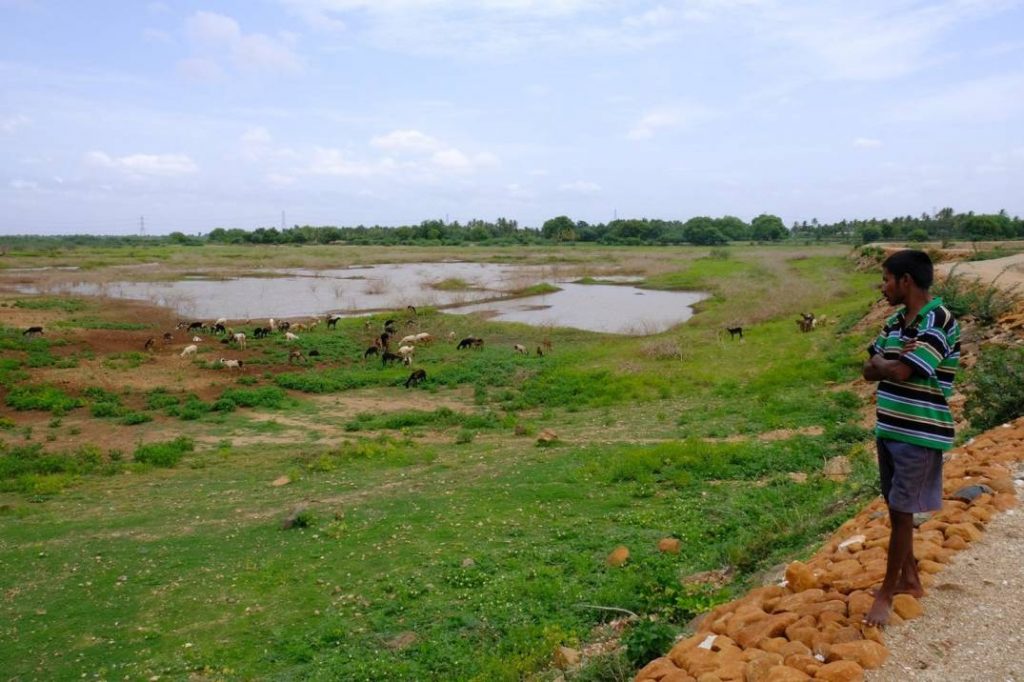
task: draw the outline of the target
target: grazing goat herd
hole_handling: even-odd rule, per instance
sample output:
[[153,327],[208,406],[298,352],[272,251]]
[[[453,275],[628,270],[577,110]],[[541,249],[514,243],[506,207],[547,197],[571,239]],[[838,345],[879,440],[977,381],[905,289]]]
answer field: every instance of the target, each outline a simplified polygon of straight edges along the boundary
[[[800,319],[796,320],[796,324],[801,332],[810,332],[816,328],[820,320],[823,321],[825,317],[817,318],[814,313],[800,313]],[[732,327],[726,327],[725,331],[729,333],[731,339],[738,337],[742,342],[744,339],[744,327],[739,325]]]
[[[184,321],[177,323],[176,331],[184,333],[191,342],[183,347],[179,354],[181,359],[192,359],[197,356],[200,346],[210,337],[217,338],[219,343],[236,350],[247,350],[247,338],[266,339],[278,334],[290,344],[300,340],[299,332],[311,331],[324,322],[327,330],[335,330],[342,315],[332,315],[328,317],[319,317],[307,322],[277,321],[270,317],[267,326],[257,326],[249,333],[237,331],[223,317],[212,322]],[[395,341],[398,334],[398,322],[395,318],[386,320],[379,334],[373,328],[373,322],[368,319],[364,325],[365,332],[373,337],[362,356],[364,361],[372,357],[380,357],[382,367],[399,363],[408,367],[412,365],[417,347],[433,344],[436,338],[428,331],[408,334]],[[288,365],[298,363],[305,364],[321,355],[317,349],[304,350],[294,347],[288,354]],[[469,336],[457,341],[456,350],[479,349],[484,346],[484,339],[474,336]],[[221,357],[217,362],[224,369],[244,371],[245,364],[242,359]],[[414,369],[405,382],[406,388],[416,386],[426,380],[427,376],[424,369]],[[402,321],[406,327],[418,326],[415,307],[409,305],[406,310],[411,316]],[[537,356],[542,356],[553,347],[549,339],[544,339],[536,349]],[[32,326],[21,332],[28,337],[44,334],[42,326]],[[147,352],[156,352],[157,337],[149,337],[142,347]],[[175,343],[175,333],[168,331],[161,336],[164,346]],[[517,343],[512,346],[512,352],[523,355],[530,355],[525,345]],[[447,335],[447,340],[454,343],[457,337],[452,330]],[[251,321],[247,320],[241,324],[250,325]]]

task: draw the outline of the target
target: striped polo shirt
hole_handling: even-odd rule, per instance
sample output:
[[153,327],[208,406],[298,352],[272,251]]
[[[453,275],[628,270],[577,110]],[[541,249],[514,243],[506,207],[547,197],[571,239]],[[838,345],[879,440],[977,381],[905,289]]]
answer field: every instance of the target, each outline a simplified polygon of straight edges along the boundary
[[[947,400],[952,395],[953,383],[960,356],[960,328],[955,318],[939,297],[931,299],[908,325],[905,317],[906,309],[902,309],[886,320],[885,326],[868,351],[871,356],[881,353],[886,360],[898,359],[913,367],[914,373],[904,382],[885,380],[879,382],[877,390],[877,424],[875,432],[878,437],[944,450],[952,449],[954,437],[954,424]],[[916,338],[917,345],[914,351],[905,355],[900,354],[905,343]]]

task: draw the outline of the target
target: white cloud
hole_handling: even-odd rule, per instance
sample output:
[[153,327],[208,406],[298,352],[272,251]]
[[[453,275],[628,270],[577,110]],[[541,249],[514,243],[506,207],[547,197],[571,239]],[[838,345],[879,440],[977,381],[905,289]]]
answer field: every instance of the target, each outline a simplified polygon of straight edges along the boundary
[[171,44],[174,42],[170,33],[159,29],[149,28],[143,30],[142,36],[145,41],[152,44]]
[[417,130],[396,130],[385,135],[372,138],[370,144],[375,147],[393,152],[411,152],[426,153],[438,150],[443,146],[438,140]]
[[177,65],[177,71],[184,77],[190,80],[202,82],[210,82],[222,79],[225,75],[224,70],[213,60],[202,58],[187,58],[179,61]]
[[351,176],[366,177],[380,172],[391,165],[388,161],[378,165],[370,164],[349,160],[340,149],[316,147],[313,152],[306,172],[316,175]]
[[975,123],[1010,120],[1024,113],[1024,71],[985,77],[965,82],[954,84],[944,91],[906,101],[891,111],[891,116],[898,120],[939,122],[960,121]]
[[297,180],[295,177],[289,175],[276,173],[270,173],[265,176],[265,179],[268,184],[274,187],[280,188],[284,188],[292,186],[296,184]]
[[19,179],[10,180],[9,186],[13,189],[19,191],[39,191],[39,184],[36,182]]
[[581,180],[578,180],[560,185],[558,189],[564,192],[583,194],[593,194],[601,191],[601,186],[593,182]]
[[627,138],[633,140],[643,140],[650,139],[663,130],[688,128],[706,120],[711,116],[711,111],[704,107],[693,105],[681,105],[655,109],[643,114],[640,118],[627,133]]
[[31,119],[21,114],[17,115],[0,118],[0,132],[7,134],[11,134],[20,128],[28,125],[31,123]]
[[293,50],[291,44],[295,37],[290,34],[277,38],[258,33],[245,33],[234,18],[212,12],[198,11],[186,19],[185,31],[188,38],[201,53],[197,58],[216,63],[216,57],[224,57],[241,70],[254,72],[295,73],[302,70],[302,60]]
[[198,167],[191,158],[183,154],[136,154],[119,157],[113,157],[101,151],[93,151],[86,154],[86,160],[93,165],[116,170],[130,174],[149,176],[172,177],[187,175],[198,172]]
[[863,137],[857,137],[852,142],[852,146],[860,148],[878,148],[882,146],[881,140]]

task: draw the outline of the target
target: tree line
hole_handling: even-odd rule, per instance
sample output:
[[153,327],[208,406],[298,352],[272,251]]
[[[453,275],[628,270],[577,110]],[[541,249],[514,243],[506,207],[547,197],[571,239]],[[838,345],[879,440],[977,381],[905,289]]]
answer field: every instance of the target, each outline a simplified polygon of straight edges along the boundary
[[684,221],[640,218],[618,219],[603,223],[590,223],[563,215],[546,220],[539,228],[521,226],[513,219],[456,221],[426,220],[416,225],[392,226],[294,226],[290,228],[260,227],[252,230],[218,227],[205,234],[193,236],[177,231],[163,237],[72,235],[51,237],[25,235],[0,237],[0,245],[24,248],[53,248],[58,243],[63,246],[136,246],[166,243],[199,246],[206,244],[283,244],[420,245],[457,245],[461,244],[516,245],[581,242],[614,245],[720,245],[740,241],[773,242],[790,239],[855,243],[882,241],[991,240],[1024,238],[1024,219],[1009,216],[1005,210],[995,214],[956,213],[952,208],[944,208],[931,215],[859,220],[844,220],[824,224],[817,220],[794,222],[788,229],[779,216],[762,214],[747,222],[735,216],[713,217],[697,216]]

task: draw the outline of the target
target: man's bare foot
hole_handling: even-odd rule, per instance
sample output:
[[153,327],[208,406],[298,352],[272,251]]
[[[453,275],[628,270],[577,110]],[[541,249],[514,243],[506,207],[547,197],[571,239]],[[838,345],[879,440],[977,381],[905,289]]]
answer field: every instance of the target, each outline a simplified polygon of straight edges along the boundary
[[875,599],[869,611],[864,618],[864,623],[871,627],[880,627],[886,625],[889,620],[891,609],[891,596],[887,596],[880,593],[876,592]]
[[894,590],[894,594],[906,594],[919,599],[925,595],[925,589],[919,584],[899,583]]

